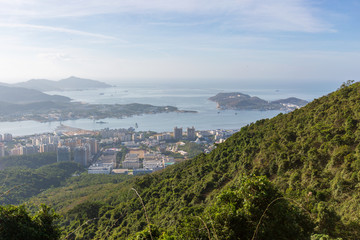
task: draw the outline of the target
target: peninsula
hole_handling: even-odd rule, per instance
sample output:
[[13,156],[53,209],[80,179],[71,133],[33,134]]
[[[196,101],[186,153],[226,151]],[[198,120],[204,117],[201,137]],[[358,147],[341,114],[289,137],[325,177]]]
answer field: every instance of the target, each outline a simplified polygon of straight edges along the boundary
[[232,92],[228,93],[220,93],[208,99],[217,103],[217,109],[249,110],[259,110],[263,111],[268,110],[274,110],[291,111],[306,105],[308,102],[304,100],[293,97],[285,99],[282,99],[274,101],[267,101],[255,96],[252,96],[238,92]]
[[172,112],[180,112],[184,113],[189,112],[196,113],[193,111],[179,110],[178,108],[171,106],[156,106],[148,104],[131,103],[129,104],[92,104],[77,102],[71,102],[71,99],[63,96],[46,94],[36,90],[23,88],[0,86],[0,112],[2,113],[0,116],[0,121],[18,121],[33,120],[42,122],[55,121],[61,121],[85,118],[97,120],[107,118],[122,118],[136,115]]

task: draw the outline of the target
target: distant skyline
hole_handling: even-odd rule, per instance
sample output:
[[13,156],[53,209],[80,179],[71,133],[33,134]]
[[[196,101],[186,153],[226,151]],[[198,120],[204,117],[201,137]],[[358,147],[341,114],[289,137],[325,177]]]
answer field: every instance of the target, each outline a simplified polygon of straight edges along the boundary
[[38,0],[1,0],[0,5],[0,82],[12,83],[41,78],[57,80],[73,76],[117,83],[131,80],[171,82],[180,79],[203,82],[223,79],[241,82],[252,81],[269,84],[275,79],[277,83],[337,83],[352,79],[359,82],[360,70],[360,33],[358,26],[360,19],[360,1],[356,0],[337,1],[333,0],[225,0],[221,1],[215,0],[85,0],[72,1]]

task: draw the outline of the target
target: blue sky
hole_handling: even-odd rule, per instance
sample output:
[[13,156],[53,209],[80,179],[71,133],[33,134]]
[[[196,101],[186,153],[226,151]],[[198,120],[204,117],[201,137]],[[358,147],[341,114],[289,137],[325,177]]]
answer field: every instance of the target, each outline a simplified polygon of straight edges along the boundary
[[0,65],[1,71],[0,82],[17,82],[34,78],[61,79],[72,75],[106,81],[138,81],[143,80],[174,81],[178,79],[205,81],[209,80],[226,79],[241,82],[251,81],[260,82],[333,82],[340,83],[350,79],[359,80],[360,72],[360,32],[358,28],[360,21],[360,0],[354,0],[208,0],[61,0],[0,0]]

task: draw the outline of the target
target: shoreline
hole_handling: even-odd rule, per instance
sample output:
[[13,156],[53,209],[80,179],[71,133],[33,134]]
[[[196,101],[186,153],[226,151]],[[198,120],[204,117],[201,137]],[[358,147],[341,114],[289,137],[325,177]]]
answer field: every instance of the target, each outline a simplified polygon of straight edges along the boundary
[[[107,119],[111,118],[116,119],[121,119],[135,117],[133,116],[152,115],[166,113],[174,113],[172,112],[179,113],[198,113],[198,111],[190,110],[177,110],[173,111],[165,110],[167,111],[147,112],[136,114],[126,114],[120,115],[122,114],[115,116],[111,115],[99,117],[95,117],[91,115],[90,114],[87,118],[86,116],[81,116],[69,118],[58,118],[49,120],[48,118],[44,118],[47,120],[42,120],[36,117],[37,115],[33,117],[24,117],[24,116],[17,118],[7,118],[5,117],[1,118],[0,116],[0,124],[3,122],[17,122],[34,121],[40,123],[49,123],[66,121],[70,121],[74,120],[74,121],[82,119],[86,119],[95,121]],[[40,114],[43,115],[53,115],[51,114]]]

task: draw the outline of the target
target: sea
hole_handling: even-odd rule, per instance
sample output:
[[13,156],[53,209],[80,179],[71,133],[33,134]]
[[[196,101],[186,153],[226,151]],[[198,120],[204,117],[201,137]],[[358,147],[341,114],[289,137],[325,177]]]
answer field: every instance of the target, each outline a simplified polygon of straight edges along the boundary
[[99,123],[99,120],[83,119],[49,122],[24,121],[6,122],[0,122],[0,134],[6,133],[10,133],[14,136],[22,136],[54,132],[55,129],[61,124],[72,127],[90,130],[98,130],[106,128],[115,129],[133,127],[137,131],[171,132],[175,126],[185,128],[194,126],[196,130],[239,129],[246,125],[261,119],[271,118],[279,114],[282,111],[248,111],[220,110],[216,108],[216,103],[207,99],[215,95],[220,92],[239,92],[259,97],[268,101],[291,97],[295,97],[310,101],[320,97],[334,90],[332,86],[325,87],[321,86],[317,87],[297,87],[287,86],[283,88],[279,87],[263,87],[260,85],[252,88],[219,83],[218,85],[214,85],[200,84],[196,86],[192,84],[160,85],[119,85],[109,88],[91,90],[73,91],[57,91],[45,92],[48,94],[55,94],[69,97],[75,102],[84,102],[92,104],[124,104],[133,103],[150,104],[160,106],[174,106],[181,110],[188,110],[197,111],[197,113],[180,113],[174,112],[170,113],[150,114],[137,115],[120,119],[112,118],[107,118],[100,120],[104,123]]

